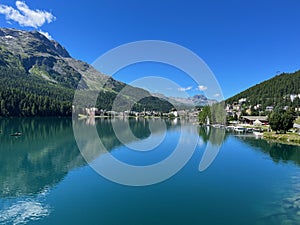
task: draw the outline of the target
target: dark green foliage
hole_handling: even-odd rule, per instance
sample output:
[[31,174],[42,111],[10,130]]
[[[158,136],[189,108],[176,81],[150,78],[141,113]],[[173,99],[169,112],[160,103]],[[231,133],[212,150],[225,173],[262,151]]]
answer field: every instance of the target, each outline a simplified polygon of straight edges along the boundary
[[211,121],[211,110],[210,106],[204,106],[200,112],[199,113],[199,123],[202,124],[207,124],[208,120]]
[[226,124],[226,114],[225,109],[224,102],[218,102],[220,103],[216,103],[211,106],[211,119],[212,123],[217,124]]
[[157,98],[157,97],[150,96],[142,99],[135,104],[131,110],[139,112],[142,112],[143,110],[150,111],[165,112],[169,112],[174,106],[170,103],[168,101]]
[[285,132],[292,128],[293,126],[293,122],[295,119],[295,118],[292,112],[288,111],[288,112],[283,113],[282,118],[282,130]]
[[247,98],[247,106],[253,106],[258,104],[262,104],[262,109],[265,110],[266,106],[276,106],[280,104],[283,106],[298,107],[300,102],[299,98],[296,98],[292,103],[290,99],[290,94],[300,94],[300,71],[292,73],[283,73],[273,78],[256,85],[236,95],[226,100],[226,103],[231,104],[234,102],[238,102],[239,99],[243,98]]
[[269,124],[272,130],[276,131],[276,132],[281,130],[282,129],[281,118],[282,120],[281,116],[282,117],[280,113],[278,112],[273,112],[269,117]]
[[221,103],[216,103],[210,106],[204,106],[200,112],[199,113],[199,123],[202,124],[207,124],[207,123],[209,119],[209,123],[216,124],[225,124],[226,122],[226,113],[224,109],[224,102],[219,102]]
[[285,112],[276,110],[270,114],[269,118],[269,122],[271,129],[277,132],[280,131],[286,132],[287,131],[293,127],[293,122],[295,118],[292,112],[291,111],[287,111]]
[[22,71],[11,68],[4,67],[0,67],[0,116],[71,116],[71,107],[74,90],[47,83],[47,82],[30,75],[22,73]]

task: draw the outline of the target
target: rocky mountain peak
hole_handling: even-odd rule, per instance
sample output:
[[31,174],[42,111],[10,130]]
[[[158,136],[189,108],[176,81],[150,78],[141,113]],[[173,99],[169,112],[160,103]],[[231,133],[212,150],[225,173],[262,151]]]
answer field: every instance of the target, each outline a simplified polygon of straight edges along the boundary
[[70,56],[66,49],[56,42],[57,41],[50,40],[44,36],[44,35],[37,31],[28,31],[30,32],[8,28],[0,28],[0,44],[5,47],[16,55],[20,55],[24,57],[32,56],[36,56],[37,54],[45,56],[49,56],[64,57],[69,58]]

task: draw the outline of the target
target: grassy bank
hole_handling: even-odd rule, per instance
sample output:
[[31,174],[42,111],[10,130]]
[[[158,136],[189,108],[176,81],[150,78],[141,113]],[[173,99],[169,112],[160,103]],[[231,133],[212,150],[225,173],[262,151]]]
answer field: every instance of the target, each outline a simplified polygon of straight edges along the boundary
[[263,134],[264,139],[269,140],[274,140],[274,141],[288,144],[292,144],[299,145],[300,147],[300,135],[297,133],[291,133],[289,132],[285,134],[277,134],[274,132],[264,132],[264,136]]

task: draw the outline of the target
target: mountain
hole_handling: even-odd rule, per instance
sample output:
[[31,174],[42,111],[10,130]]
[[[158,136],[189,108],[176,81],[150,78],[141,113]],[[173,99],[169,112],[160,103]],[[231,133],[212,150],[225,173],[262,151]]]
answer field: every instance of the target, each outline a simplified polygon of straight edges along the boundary
[[188,98],[195,104],[193,105],[200,106],[211,105],[217,103],[217,100],[213,99],[209,99],[205,96],[200,94],[196,95],[193,95],[195,96]]
[[[78,87],[81,90],[92,90],[96,92],[100,91],[97,102],[96,107],[107,110],[112,108],[113,101],[119,92],[125,87],[130,90],[131,96],[124,93],[120,95],[122,99],[131,103],[138,102],[134,105],[133,110],[141,110],[145,109],[150,110],[169,111],[173,106],[166,101],[155,97],[145,97],[142,102],[134,96],[151,96],[150,93],[142,89],[133,87],[125,84],[99,72],[89,64],[72,58],[65,48],[55,41],[47,39],[44,35],[36,31],[25,31],[13,29],[0,28],[0,116],[70,116],[75,89]],[[81,107],[88,107],[91,105],[86,104]]]
[[180,97],[176,97],[168,96],[168,97],[162,94],[158,93],[152,93],[152,95],[165,100],[169,102],[173,105],[175,106],[175,108],[180,110],[183,109],[190,109],[196,107],[194,106],[198,106],[213,105],[211,104],[217,103],[217,101],[213,99],[209,99],[205,96],[201,94],[198,94],[191,97],[186,98]]
[[278,107],[286,107],[284,106],[293,107],[300,107],[300,70],[293,73],[283,73],[261,83],[249,88],[246,90],[226,100],[226,104],[231,104],[238,103],[242,104],[244,109],[249,108],[252,112],[259,111],[266,111],[267,107],[270,109]]

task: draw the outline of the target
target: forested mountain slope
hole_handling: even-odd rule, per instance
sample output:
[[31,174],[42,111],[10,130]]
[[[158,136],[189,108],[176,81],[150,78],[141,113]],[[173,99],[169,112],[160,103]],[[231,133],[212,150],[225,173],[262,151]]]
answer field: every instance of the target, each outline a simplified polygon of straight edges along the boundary
[[[13,29],[0,28],[0,116],[70,116],[71,112],[74,93],[76,88],[84,90],[88,87],[93,90],[100,91],[96,107],[101,109],[110,110],[114,99],[117,95],[127,84],[115,80],[99,72],[87,63],[72,58],[63,46],[55,41],[49,40],[39,32],[35,31],[25,31]],[[138,110],[140,109],[168,111],[173,107],[167,101],[154,97],[149,98],[140,102],[135,105],[134,109]],[[148,92],[142,89],[129,86],[130,90],[138,96],[150,96]],[[130,96],[122,96],[129,101],[136,102],[137,100]],[[81,79],[80,86],[78,86]]]
[[297,71],[293,73],[283,73],[261,83],[249,88],[246,90],[226,100],[226,103],[231,104],[237,102],[241,99],[245,98],[247,99],[246,104],[254,106],[254,105],[261,104],[263,109],[268,106],[273,106],[275,107],[279,105],[285,106],[289,106],[298,107],[300,102],[298,94],[300,94],[300,71]]

